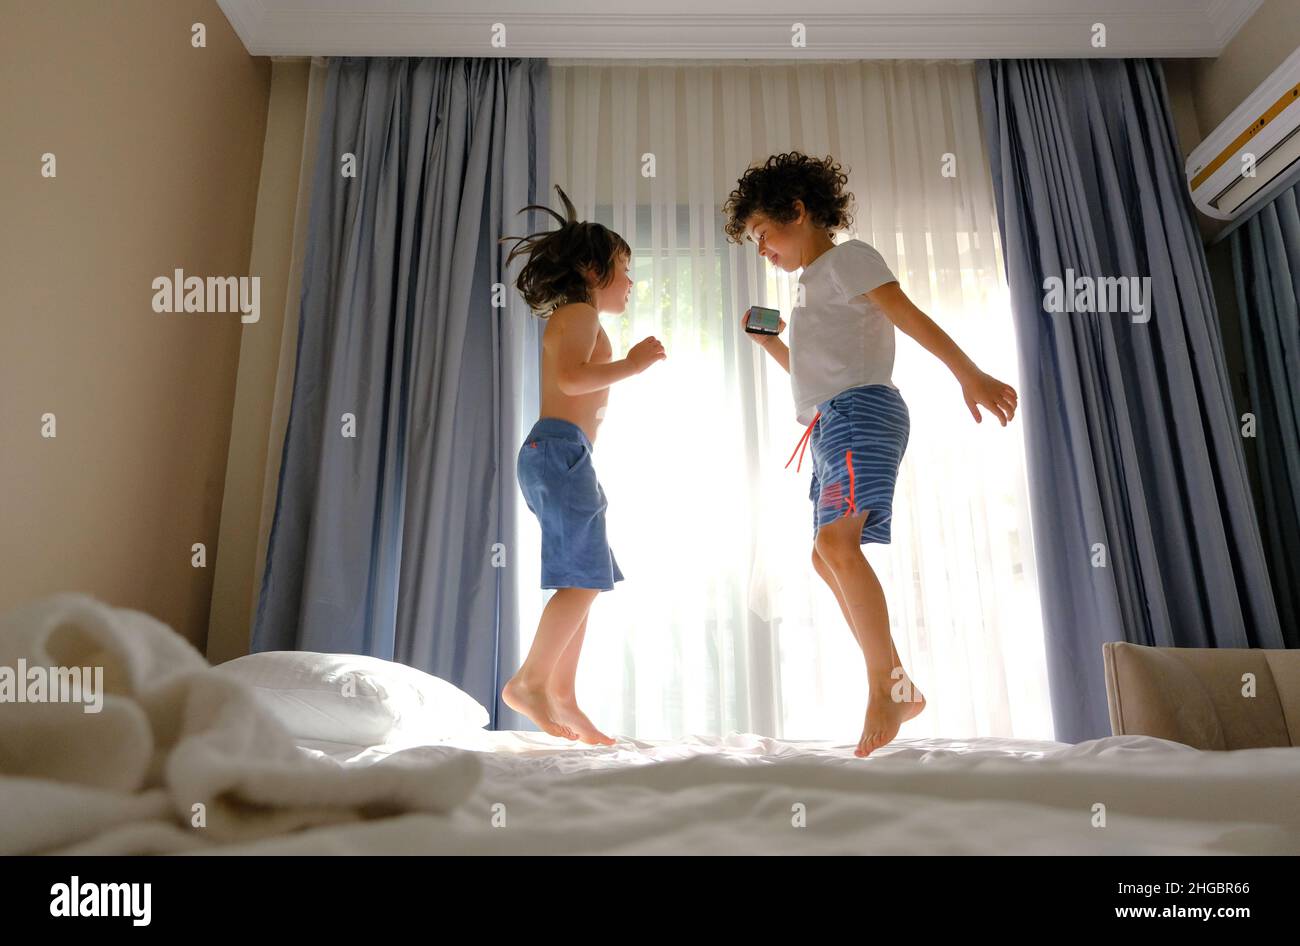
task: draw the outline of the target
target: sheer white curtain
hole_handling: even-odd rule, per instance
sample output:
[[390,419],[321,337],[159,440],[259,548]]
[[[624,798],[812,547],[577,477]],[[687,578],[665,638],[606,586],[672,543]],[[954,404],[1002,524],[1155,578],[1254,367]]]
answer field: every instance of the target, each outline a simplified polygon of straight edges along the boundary
[[[751,245],[727,244],[719,208],[749,164],[788,149],[833,155],[849,169],[857,235],[880,249],[908,293],[988,372],[1017,385],[1014,338],[997,247],[991,185],[979,134],[975,75],[970,63],[852,63],[784,64],[553,64],[552,180],[565,188],[582,215],[619,231],[634,249],[634,302],[623,317],[603,317],[617,352],[650,333],[664,340],[669,360],[614,388],[595,450],[596,466],[610,500],[610,540],[628,579],[594,605],[577,685],[589,716],[608,731],[649,738],[744,731],[795,739],[857,740],[867,690],[862,657],[830,593],[812,571],[809,469],[782,468],[800,434],[786,376],[738,329],[739,314],[752,303],[774,305],[789,319],[795,279],[770,271]],[[899,654],[928,699],[928,710],[900,735],[1052,737],[1024,478],[1021,424],[974,423],[944,366],[900,332],[894,378],[910,407],[913,428],[896,495],[892,545],[865,547],[886,591]],[[544,598],[537,588],[535,523],[527,521],[522,551],[526,647]]]

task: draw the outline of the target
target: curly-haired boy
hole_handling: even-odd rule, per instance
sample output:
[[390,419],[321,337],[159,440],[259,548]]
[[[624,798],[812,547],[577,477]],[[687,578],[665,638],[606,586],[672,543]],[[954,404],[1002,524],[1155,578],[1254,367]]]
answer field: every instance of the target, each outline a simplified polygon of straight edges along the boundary
[[808,425],[794,452],[812,448],[813,568],[831,589],[865,656],[869,693],[863,729],[855,754],[863,757],[894,739],[902,723],[923,711],[925,700],[903,669],[892,640],[884,591],[860,547],[866,542],[890,543],[894,485],[911,430],[908,408],[892,378],[896,326],[941,360],[955,375],[969,410],[979,423],[981,405],[1006,424],[1014,415],[1018,396],[1010,386],[981,371],[950,337],[906,297],[879,251],[858,238],[835,244],[832,234],[851,227],[846,172],[832,157],[816,158],[793,152],[775,155],[745,171],[724,206],[726,234],[733,242],[753,241],[770,264],[786,272],[800,271],[802,302],[791,314],[789,347],[776,335],[750,334],[790,375],[798,421]]

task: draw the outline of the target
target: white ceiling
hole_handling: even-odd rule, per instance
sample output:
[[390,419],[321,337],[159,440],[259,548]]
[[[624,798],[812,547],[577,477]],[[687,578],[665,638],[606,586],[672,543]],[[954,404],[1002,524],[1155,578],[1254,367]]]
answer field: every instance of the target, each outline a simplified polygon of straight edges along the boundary
[[[1263,0],[796,0],[576,0],[457,2],[450,0],[217,0],[248,50],[254,55],[491,56],[599,59],[809,59],[1083,57],[1215,57]],[[1107,46],[1095,49],[1090,43],[1093,23],[1105,23]],[[806,25],[807,48],[791,45],[792,25],[797,22]],[[505,25],[506,47],[490,45],[495,23]]]

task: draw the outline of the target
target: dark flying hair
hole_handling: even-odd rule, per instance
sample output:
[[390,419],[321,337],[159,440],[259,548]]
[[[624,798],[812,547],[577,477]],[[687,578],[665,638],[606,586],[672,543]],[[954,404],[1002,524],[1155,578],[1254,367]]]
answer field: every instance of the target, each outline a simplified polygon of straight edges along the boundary
[[554,185],[565,207],[566,217],[543,205],[528,205],[518,212],[537,210],[549,214],[561,223],[559,229],[531,234],[525,237],[503,236],[498,242],[517,241],[506,259],[507,266],[517,256],[527,254],[527,259],[514,284],[534,312],[545,317],[562,305],[574,302],[592,302],[585,271],[591,271],[598,287],[606,285],[612,277],[616,255],[631,255],[631,249],[621,236],[598,223],[578,221],[574,205],[559,185]]
[[801,200],[816,227],[831,231],[849,228],[852,219],[848,209],[853,195],[842,190],[848,179],[843,167],[830,156],[820,159],[794,151],[771,156],[762,164],[750,167],[741,177],[721,209],[728,219],[724,227],[730,241],[740,243],[744,240],[747,220],[755,213],[760,213],[779,223],[789,222],[798,215],[793,202]]

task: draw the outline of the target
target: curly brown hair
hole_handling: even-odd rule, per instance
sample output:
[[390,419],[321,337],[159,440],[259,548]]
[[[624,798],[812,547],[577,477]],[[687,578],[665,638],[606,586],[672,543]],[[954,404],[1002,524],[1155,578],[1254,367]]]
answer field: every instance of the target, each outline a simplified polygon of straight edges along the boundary
[[842,190],[848,179],[845,170],[832,156],[818,159],[796,151],[769,156],[763,164],[750,166],[738,181],[722,208],[728,219],[724,227],[730,241],[743,243],[747,222],[754,213],[761,213],[780,224],[796,218],[795,200],[801,201],[816,226],[829,230],[842,230],[851,226],[852,218],[848,210],[854,195]]
[[518,241],[506,258],[507,265],[519,255],[526,254],[528,258],[514,284],[534,312],[545,318],[561,305],[576,302],[593,302],[585,273],[594,274],[597,286],[605,286],[612,278],[617,255],[631,256],[630,247],[620,235],[598,223],[578,221],[574,205],[559,185],[554,185],[565,207],[565,217],[543,205],[529,205],[518,211],[538,210],[553,216],[561,225],[558,230],[538,232],[525,237],[505,236],[499,242]]

